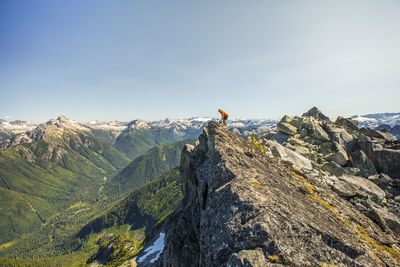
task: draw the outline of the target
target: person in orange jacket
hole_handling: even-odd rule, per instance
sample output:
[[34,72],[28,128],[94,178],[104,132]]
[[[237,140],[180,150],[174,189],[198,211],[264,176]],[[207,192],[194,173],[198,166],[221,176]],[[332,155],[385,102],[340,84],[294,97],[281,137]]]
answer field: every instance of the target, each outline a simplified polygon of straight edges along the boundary
[[228,114],[224,111],[220,109],[218,109],[218,111],[221,115],[221,122],[226,126],[227,126],[227,122],[226,122],[228,118]]

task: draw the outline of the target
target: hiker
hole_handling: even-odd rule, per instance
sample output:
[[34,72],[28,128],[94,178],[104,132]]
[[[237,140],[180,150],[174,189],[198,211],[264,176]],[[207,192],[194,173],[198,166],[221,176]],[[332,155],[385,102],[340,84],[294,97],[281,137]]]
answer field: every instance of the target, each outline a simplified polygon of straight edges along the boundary
[[224,111],[220,109],[218,109],[218,111],[221,115],[221,123],[222,123],[226,126],[227,126],[227,122],[226,122],[228,118],[228,114]]

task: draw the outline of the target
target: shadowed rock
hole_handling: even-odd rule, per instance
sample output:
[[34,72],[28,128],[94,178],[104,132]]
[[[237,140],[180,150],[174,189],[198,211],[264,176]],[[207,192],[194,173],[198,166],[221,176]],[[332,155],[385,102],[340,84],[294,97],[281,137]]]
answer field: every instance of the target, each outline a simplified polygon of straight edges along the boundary
[[336,119],[335,124],[344,127],[347,131],[352,132],[357,131],[358,129],[358,121],[350,119],[351,118],[344,118],[340,116]]
[[362,151],[361,150],[357,150],[351,154],[351,158],[352,166],[360,169],[360,173],[362,177],[368,178],[369,176],[376,175],[377,173],[371,160],[367,158],[366,154]]

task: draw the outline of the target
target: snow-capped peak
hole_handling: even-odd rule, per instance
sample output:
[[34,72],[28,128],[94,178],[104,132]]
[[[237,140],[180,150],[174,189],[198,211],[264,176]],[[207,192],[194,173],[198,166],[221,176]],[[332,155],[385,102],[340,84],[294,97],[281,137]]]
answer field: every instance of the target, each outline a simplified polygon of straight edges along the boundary
[[372,129],[377,127],[382,124],[386,124],[391,126],[392,127],[396,125],[400,125],[400,113],[375,113],[377,114],[356,115],[352,116],[351,118],[358,121],[359,123],[359,127],[367,127]]

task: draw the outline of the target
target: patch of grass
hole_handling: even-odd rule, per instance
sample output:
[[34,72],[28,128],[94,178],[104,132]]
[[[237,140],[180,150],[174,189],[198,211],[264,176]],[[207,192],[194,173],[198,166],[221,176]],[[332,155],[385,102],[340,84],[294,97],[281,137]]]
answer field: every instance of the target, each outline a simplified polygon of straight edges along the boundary
[[267,152],[266,147],[262,145],[260,141],[256,138],[254,133],[252,133],[250,137],[250,144],[252,144],[255,148],[259,149],[265,153]]
[[265,188],[260,184],[258,180],[254,179],[249,182],[252,183],[254,185],[258,188],[262,190]]
[[70,206],[68,209],[73,209],[83,207],[85,207],[87,204],[84,203],[80,201]]
[[1,245],[0,246],[0,250],[6,248],[10,247],[15,243],[13,242],[8,242],[6,243],[5,243]]
[[400,253],[398,251],[391,247],[390,246],[382,245],[382,247],[396,258],[399,260],[400,260]]
[[301,175],[297,173],[290,167],[288,167],[288,168],[292,174],[295,178],[293,180],[297,183],[301,185],[306,188],[309,193],[311,194],[315,193],[314,192],[315,187]]
[[280,261],[280,259],[278,255],[268,255],[268,260],[275,263],[279,263]]

